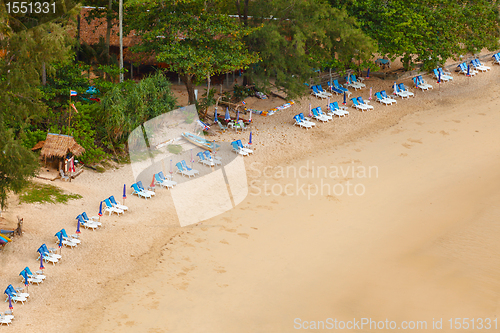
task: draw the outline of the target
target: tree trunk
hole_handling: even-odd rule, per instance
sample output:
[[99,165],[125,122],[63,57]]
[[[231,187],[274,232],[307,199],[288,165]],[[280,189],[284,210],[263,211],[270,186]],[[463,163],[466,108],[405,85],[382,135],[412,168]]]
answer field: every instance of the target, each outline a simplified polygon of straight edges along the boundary
[[[244,0],[244,4],[243,17],[242,19],[244,27],[247,27],[248,25],[248,14],[249,4],[249,0]],[[242,85],[245,86],[252,84],[246,75],[243,75],[243,80]]]
[[108,64],[110,64],[110,38],[112,26],[112,1],[114,0],[109,0],[108,5],[108,10],[106,20],[107,25],[106,30],[105,48],[106,56]]
[[192,83],[193,75],[191,74],[187,74],[181,76],[182,79],[185,84],[188,94],[188,104],[195,104],[196,98],[195,100],[194,88],[193,81]]

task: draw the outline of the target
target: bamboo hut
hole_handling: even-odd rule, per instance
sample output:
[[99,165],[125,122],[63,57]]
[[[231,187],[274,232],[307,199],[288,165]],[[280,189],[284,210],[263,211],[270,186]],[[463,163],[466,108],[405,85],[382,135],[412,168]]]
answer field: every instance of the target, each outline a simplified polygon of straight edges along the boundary
[[72,136],[64,135],[60,134],[48,133],[45,141],[41,141],[35,145],[32,149],[33,150],[41,148],[41,158],[44,160],[45,164],[57,164],[57,168],[61,174],[61,177],[69,177],[73,178],[82,172],[81,168],[77,170],[75,167],[75,162],[74,158],[79,156],[85,152],[85,150],[82,146],[78,144]]

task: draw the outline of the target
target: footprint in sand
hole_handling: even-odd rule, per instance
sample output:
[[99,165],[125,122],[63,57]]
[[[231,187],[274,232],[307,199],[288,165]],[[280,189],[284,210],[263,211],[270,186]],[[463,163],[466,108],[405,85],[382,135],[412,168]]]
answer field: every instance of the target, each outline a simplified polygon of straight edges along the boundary
[[422,141],[419,139],[412,139],[411,138],[407,139],[407,140],[412,143],[417,143],[422,144]]
[[398,129],[396,129],[392,131],[391,134],[397,134],[403,131],[404,130]]
[[462,121],[458,120],[452,120],[456,123],[460,123]]
[[196,242],[200,243],[206,241],[203,239],[199,238],[195,240]]
[[403,143],[402,146],[408,149],[411,149],[412,145],[411,145],[407,143]]
[[219,242],[223,244],[229,245],[229,243],[225,240],[224,239]]
[[425,123],[421,122],[416,122],[417,125],[422,125]]
[[407,157],[409,155],[405,153],[401,153],[399,156],[403,157]]
[[248,239],[249,235],[245,233],[238,233],[239,236],[243,237]]
[[214,270],[218,273],[224,273],[227,271],[222,268],[214,268]]
[[326,198],[330,201],[340,202],[340,199],[333,195],[327,195]]
[[259,229],[255,227],[251,227],[252,229],[257,230]]
[[276,200],[272,200],[271,203],[276,204],[278,204],[278,201]]
[[432,134],[435,134],[437,132],[435,131],[429,131],[431,130],[427,131]]
[[449,135],[449,133],[443,130],[442,129],[439,133],[443,135]]
[[357,152],[361,152],[363,150],[359,149],[353,149]]
[[486,116],[485,115],[487,114],[483,113],[478,113],[478,115]]
[[131,327],[135,325],[135,321],[127,321],[125,324],[125,326]]

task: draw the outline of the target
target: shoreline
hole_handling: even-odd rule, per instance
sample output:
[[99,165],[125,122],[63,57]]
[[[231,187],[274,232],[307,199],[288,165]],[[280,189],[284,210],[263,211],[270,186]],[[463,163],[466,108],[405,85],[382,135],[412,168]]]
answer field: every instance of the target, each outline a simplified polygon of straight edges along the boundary
[[[131,281],[138,281],[154,274],[159,265],[179,261],[183,258],[165,258],[172,249],[179,249],[179,257],[190,248],[186,239],[192,239],[192,234],[204,229],[225,231],[234,229],[228,220],[213,218],[218,221],[213,227],[204,227],[204,223],[193,229],[180,228],[175,224],[176,218],[169,210],[173,207],[168,192],[161,190],[158,197],[146,202],[135,199],[126,199],[131,211],[122,217],[102,217],[107,229],[94,232],[84,231],[84,246],[73,250],[63,249],[69,260],[56,267],[48,267],[49,278],[56,283],[47,281],[39,287],[30,287],[34,298],[23,306],[16,306],[16,332],[30,331],[31,325],[40,325],[50,331],[78,327],[77,331],[88,330],[88,322],[92,323],[93,331],[102,319],[106,328],[107,312],[127,296],[134,285]],[[394,127],[393,132],[402,131],[401,125],[419,117],[430,118],[429,110],[442,109],[452,116],[456,107],[474,110],[477,102],[464,96],[470,89],[462,78],[455,76],[458,82],[444,84],[438,100],[434,91],[419,92],[415,99],[408,101],[398,101],[398,106],[386,107],[377,103],[375,111],[362,113],[351,108],[351,114],[346,119],[335,119],[334,123],[318,124],[318,128],[308,131],[291,126],[291,117],[302,110],[308,110],[308,101],[316,101],[307,97],[304,102],[267,118],[255,115],[254,138],[257,148],[254,156],[247,158],[247,165],[257,161],[267,166],[296,163],[305,158],[319,158],[324,154],[331,159],[344,161],[339,152],[355,146],[353,154],[376,137]],[[75,213],[79,209],[92,210],[99,196],[105,197],[112,194],[98,186],[116,189],[119,184],[132,182],[127,165],[118,170],[110,171],[103,174],[85,173],[70,185],[61,182],[57,185],[72,192],[85,194],[84,199],[74,201],[65,206],[23,205],[11,208],[12,213],[21,212],[25,217],[25,236],[17,239],[14,249],[9,250],[10,260],[2,255],[3,268],[20,267],[15,261],[26,262],[25,258],[31,258],[35,250],[31,247],[38,237],[49,243],[52,230],[57,231],[56,225],[68,228],[68,221],[73,221]],[[495,67],[491,71],[470,80],[477,80],[474,91],[480,101],[491,92],[496,93],[496,105],[498,105],[499,70]],[[233,244],[238,240],[252,239],[252,229],[243,224],[239,227],[244,229],[240,234],[229,231]],[[75,318],[72,322],[54,322],[50,315],[58,316],[64,314],[69,318]],[[264,200],[254,204],[260,206],[263,216],[270,212]],[[254,207],[246,201],[234,210],[241,214],[242,205],[247,211]],[[143,295],[158,291],[156,286],[145,285]],[[0,279],[13,282],[16,274],[10,271]],[[229,133],[225,138],[245,138],[249,133],[237,134]],[[192,270],[187,265],[175,273],[189,275]],[[234,211],[224,215],[229,219],[242,219]],[[421,146],[418,142],[403,142],[412,148]],[[190,288],[176,280],[178,290]],[[157,207],[160,200],[166,200],[167,204],[163,207]],[[402,154],[408,154],[408,148],[402,144]],[[287,150],[273,151],[277,147],[291,147]],[[164,219],[156,216],[165,216],[170,222],[163,226]],[[35,260],[27,259],[30,267],[36,264]],[[84,298],[75,303],[67,298]],[[127,327],[126,320],[122,327],[116,329],[121,331]],[[319,100],[312,106],[327,104]],[[112,258],[106,257],[105,252],[112,253]],[[430,124],[417,125],[426,129]],[[443,137],[455,134],[448,131]],[[491,99],[487,104],[491,108]],[[361,94],[366,95],[366,88]],[[487,89],[489,83],[494,85]]]

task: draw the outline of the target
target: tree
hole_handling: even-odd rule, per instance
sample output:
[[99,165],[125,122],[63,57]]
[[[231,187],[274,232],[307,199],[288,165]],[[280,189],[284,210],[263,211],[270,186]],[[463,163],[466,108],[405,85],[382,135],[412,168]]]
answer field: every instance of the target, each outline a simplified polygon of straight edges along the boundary
[[242,39],[254,30],[240,26],[235,19],[218,12],[219,0],[208,1],[200,0],[168,1],[160,0],[144,4],[135,4],[127,7],[126,18],[128,32],[134,30],[141,39],[141,44],[132,48],[137,52],[144,52],[155,55],[157,60],[168,64],[171,71],[178,72],[187,88],[189,103],[195,103],[194,82],[203,80],[213,74],[219,74],[247,67],[252,63],[256,63],[259,59],[256,53],[248,51]]
[[368,58],[376,49],[372,40],[359,29],[355,20],[347,15],[345,10],[332,8],[329,4],[321,0],[304,1],[300,0],[270,0],[241,1],[237,0],[224,9],[228,12],[238,12],[242,25],[253,27],[258,26],[262,28],[254,31],[245,39],[251,51],[258,53],[263,61],[253,65],[245,75],[264,90],[275,88],[282,91],[290,98],[302,95],[308,89],[304,84],[314,75],[314,71],[332,65],[332,60],[336,59],[335,63],[338,71],[349,66],[353,57],[362,60]]
[[33,153],[22,145],[23,130],[34,117],[39,117],[46,109],[45,105],[40,100],[42,96],[40,89],[41,80],[44,69],[48,71],[53,71],[53,64],[68,58],[71,48],[69,44],[69,37],[63,25],[68,22],[68,17],[72,3],[63,1],[56,6],[56,13],[46,14],[13,14],[7,13],[4,3],[0,4],[0,152],[0,206],[5,207],[8,191],[18,192],[25,182],[27,177],[35,174],[38,166],[37,161]]
[[486,48],[492,50],[498,48],[499,31],[498,1],[482,0],[389,0],[382,2],[375,0],[357,0],[347,1],[331,0],[334,6],[345,7],[351,15],[357,18],[361,24],[362,29],[370,36],[377,41],[381,52],[392,58],[402,56],[405,69],[409,70],[414,62],[423,62],[425,67],[432,67],[449,59],[469,52],[474,53]]
[[131,81],[127,81],[122,84],[114,85],[113,89],[104,96],[101,103],[102,107],[98,121],[102,123],[103,137],[107,138],[113,145],[117,146],[125,143],[129,134],[136,128],[148,120],[174,109],[176,105],[176,100],[170,89],[170,84],[167,78],[160,71],[154,75],[146,78],[137,83]]

